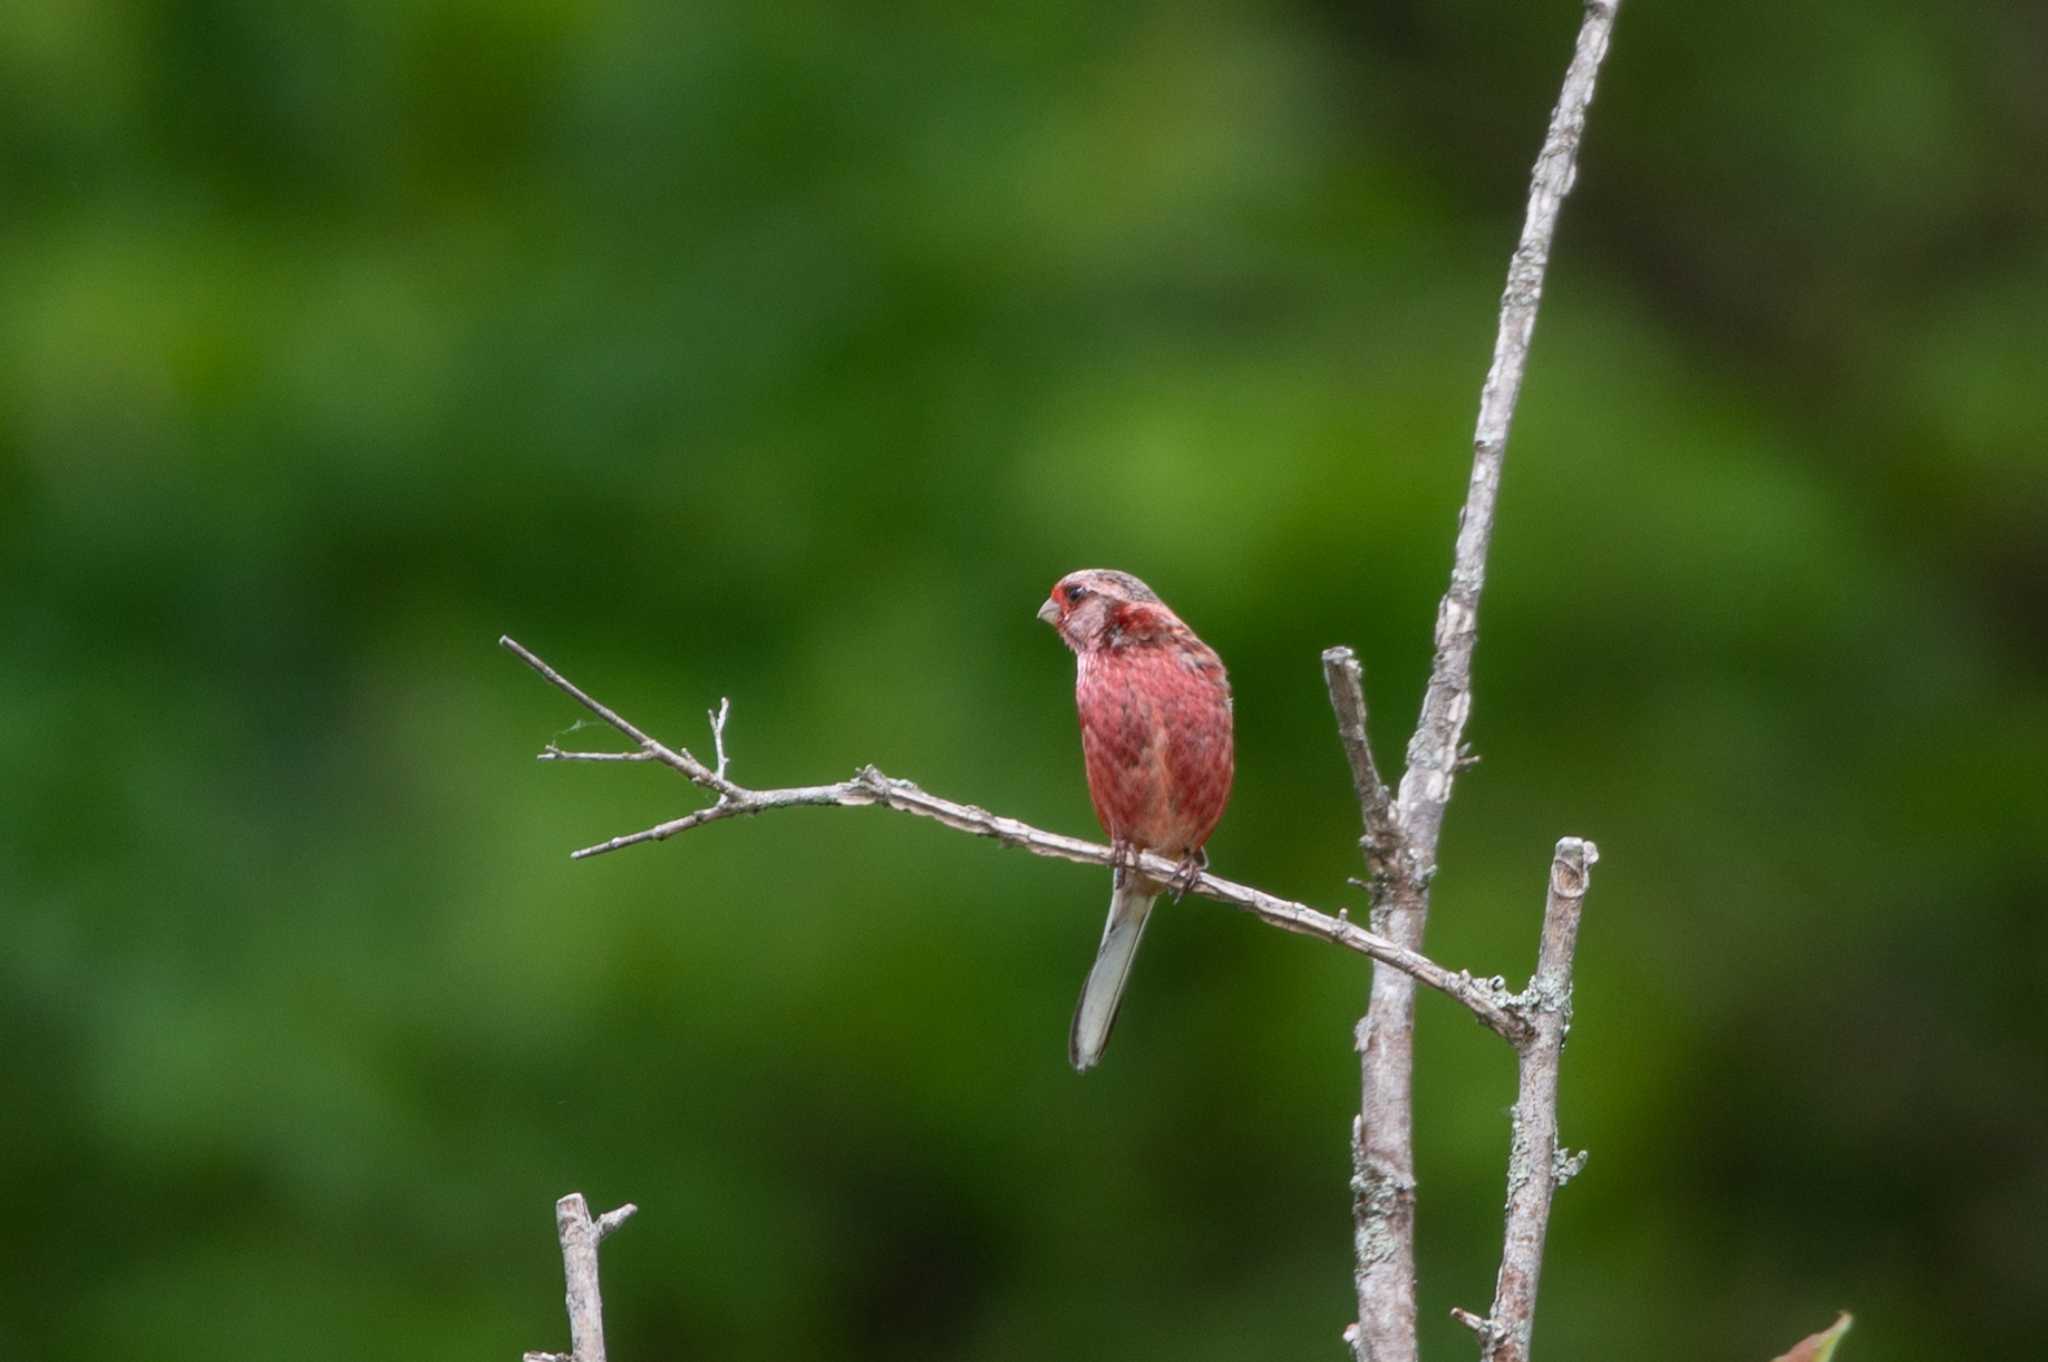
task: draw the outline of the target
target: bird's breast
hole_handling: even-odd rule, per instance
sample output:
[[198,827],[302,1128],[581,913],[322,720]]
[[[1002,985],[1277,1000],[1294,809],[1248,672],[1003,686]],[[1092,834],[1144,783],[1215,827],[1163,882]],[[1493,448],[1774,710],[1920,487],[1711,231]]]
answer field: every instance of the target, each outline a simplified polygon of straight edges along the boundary
[[1075,691],[1090,791],[1100,821],[1111,837],[1166,854],[1180,855],[1198,848],[1207,839],[1227,801],[1233,770],[1230,698],[1222,667],[1207,649],[1154,646],[1105,650],[1080,656]]

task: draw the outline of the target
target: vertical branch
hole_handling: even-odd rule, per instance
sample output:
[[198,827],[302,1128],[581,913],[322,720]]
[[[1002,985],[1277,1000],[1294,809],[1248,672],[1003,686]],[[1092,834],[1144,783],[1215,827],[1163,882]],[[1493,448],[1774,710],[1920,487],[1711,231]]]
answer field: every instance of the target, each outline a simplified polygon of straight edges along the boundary
[[573,1192],[556,1202],[556,1222],[563,1256],[566,1285],[566,1304],[571,1327],[572,1354],[530,1352],[523,1354],[523,1362],[606,1362],[597,1246],[638,1210],[631,1202],[592,1220],[583,1194]]
[[1456,766],[1460,740],[1470,709],[1472,659],[1477,639],[1476,623],[1505,450],[1525,371],[1548,261],[1563,200],[1575,182],[1577,153],[1619,0],[1590,0],[1544,144],[1535,166],[1523,230],[1508,271],[1492,363],[1482,392],[1467,499],[1460,518],[1449,588],[1439,607],[1433,666],[1417,728],[1410,742],[1400,793],[1402,819],[1423,880],[1433,868],[1436,845]]
[[1599,859],[1596,845],[1589,841],[1567,837],[1558,843],[1551,869],[1537,966],[1528,988],[1514,1006],[1533,1026],[1529,1038],[1518,1045],[1518,1096],[1512,1112],[1504,1245],[1490,1317],[1481,1321],[1463,1310],[1453,1313],[1481,1336],[1483,1362],[1527,1362],[1549,1214],[1556,1189],[1582,1168],[1585,1154],[1569,1155],[1557,1144],[1557,1098],[1560,1056],[1571,1026],[1573,958],[1591,866]]
[[[1353,1125],[1354,1278],[1360,1313],[1355,1333],[1350,1335],[1358,1362],[1416,1362],[1416,1283],[1414,1253],[1415,1184],[1412,1141],[1413,990],[1400,975],[1375,965],[1367,1012],[1354,1033],[1361,1069],[1361,1109]],[[1374,925],[1395,941],[1421,940],[1421,894],[1413,882],[1397,876],[1387,909],[1375,909]]]
[[[1411,950],[1422,944],[1442,822],[1459,762],[1463,731],[1470,712],[1472,659],[1477,639],[1477,615],[1505,451],[1524,373],[1559,212],[1575,178],[1577,153],[1619,0],[1588,0],[1573,56],[1533,172],[1524,226],[1508,270],[1492,362],[1482,393],[1467,497],[1460,518],[1449,587],[1439,606],[1432,669],[1395,804],[1403,845],[1383,906],[1386,934]],[[1354,1127],[1354,1199],[1358,1329],[1349,1335],[1359,1362],[1416,1362],[1414,1226],[1415,1194],[1411,1102],[1414,988],[1406,976],[1376,966],[1368,1010],[1356,1033],[1361,1060],[1361,1117]]]

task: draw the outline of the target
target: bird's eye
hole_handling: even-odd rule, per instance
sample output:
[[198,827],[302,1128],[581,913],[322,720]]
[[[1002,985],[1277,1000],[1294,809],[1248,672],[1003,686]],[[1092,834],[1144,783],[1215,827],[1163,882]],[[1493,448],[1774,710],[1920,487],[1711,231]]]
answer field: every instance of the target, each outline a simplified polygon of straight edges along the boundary
[[1089,589],[1085,586],[1078,584],[1071,584],[1066,589],[1066,598],[1070,606],[1076,604],[1089,594]]

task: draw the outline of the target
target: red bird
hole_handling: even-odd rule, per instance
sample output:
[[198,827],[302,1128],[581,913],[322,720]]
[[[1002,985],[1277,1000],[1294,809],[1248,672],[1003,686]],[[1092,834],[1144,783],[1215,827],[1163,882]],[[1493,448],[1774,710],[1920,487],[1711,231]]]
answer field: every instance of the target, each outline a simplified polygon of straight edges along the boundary
[[[1076,698],[1089,791],[1098,819],[1121,856],[1147,850],[1179,861],[1187,884],[1207,862],[1202,849],[1227,804],[1234,771],[1232,700],[1222,661],[1144,583],[1124,572],[1084,569],[1061,578],[1037,613],[1077,655]],[[1080,998],[1070,1034],[1070,1062],[1083,1072],[1100,1060],[1148,917],[1165,885],[1120,864],[1101,946]]]

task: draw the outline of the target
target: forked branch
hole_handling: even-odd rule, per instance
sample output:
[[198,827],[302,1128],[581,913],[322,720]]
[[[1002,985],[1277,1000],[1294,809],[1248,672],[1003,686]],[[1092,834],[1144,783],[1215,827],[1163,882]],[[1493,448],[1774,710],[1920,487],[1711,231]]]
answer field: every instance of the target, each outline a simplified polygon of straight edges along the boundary
[[606,1362],[602,1305],[598,1271],[598,1245],[638,1211],[630,1202],[593,1219],[583,1194],[573,1192],[556,1202],[557,1231],[564,1262],[567,1312],[570,1318],[572,1353],[526,1352],[522,1362]]
[[[1432,667],[1396,797],[1389,808],[1376,777],[1356,781],[1366,832],[1364,847],[1376,894],[1374,923],[1407,950],[1422,948],[1441,827],[1455,777],[1467,762],[1461,742],[1472,707],[1472,669],[1479,606],[1507,442],[1522,383],[1561,206],[1576,177],[1576,160],[1598,72],[1606,53],[1619,0],[1588,0],[1574,51],[1533,172],[1524,225],[1508,269],[1492,360],[1481,394],[1467,496],[1460,514],[1449,584],[1438,609]],[[1359,1320],[1346,1334],[1358,1362],[1417,1362],[1412,1097],[1414,992],[1407,976],[1376,969],[1366,1013],[1356,1032],[1361,1068],[1361,1117],[1354,1125],[1354,1229]],[[1355,677],[1329,674],[1343,741],[1357,775],[1364,745],[1362,692],[1355,703],[1360,719],[1354,741],[1349,713]]]

